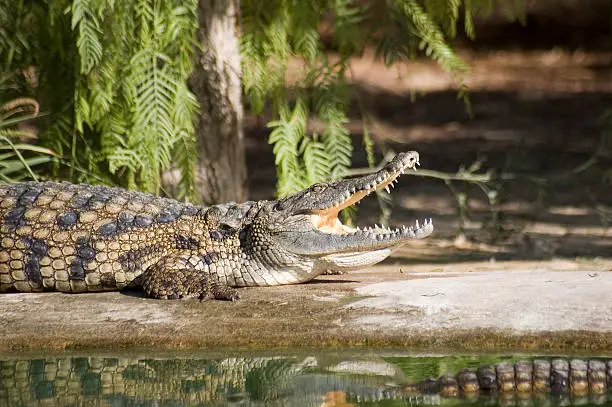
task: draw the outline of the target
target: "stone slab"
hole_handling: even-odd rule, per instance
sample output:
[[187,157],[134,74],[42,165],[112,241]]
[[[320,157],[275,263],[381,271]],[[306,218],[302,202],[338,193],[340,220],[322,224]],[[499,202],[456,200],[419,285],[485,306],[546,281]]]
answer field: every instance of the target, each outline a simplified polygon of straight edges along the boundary
[[577,262],[552,262],[469,263],[405,265],[400,263],[378,266],[364,271],[338,276],[323,276],[309,284],[241,289],[242,300],[235,302],[181,300],[167,301],[144,298],[141,294],[116,292],[81,294],[43,293],[1,294],[0,299],[0,354],[19,352],[129,351],[238,348],[263,349],[294,347],[347,347],[366,346],[438,352],[523,350],[533,352],[556,352],[562,349],[574,353],[586,352],[612,355],[612,274],[609,261],[586,265]]

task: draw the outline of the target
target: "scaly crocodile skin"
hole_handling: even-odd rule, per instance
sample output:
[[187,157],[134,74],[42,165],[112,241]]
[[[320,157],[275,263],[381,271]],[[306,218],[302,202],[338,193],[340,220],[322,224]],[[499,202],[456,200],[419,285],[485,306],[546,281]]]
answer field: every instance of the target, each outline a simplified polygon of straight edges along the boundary
[[[240,248],[240,238],[238,233],[222,230],[214,215],[221,210],[217,207],[208,214],[206,209],[147,194],[106,187],[47,182],[0,185],[0,291],[15,289],[22,292],[48,290],[76,293],[90,291],[116,290],[138,282],[151,297],[168,298],[191,295],[233,299],[236,295],[234,291],[220,284],[213,284],[211,279],[189,278],[207,269],[221,275],[222,269],[231,274],[221,282],[233,284],[231,271],[237,258],[245,257]],[[224,208],[244,216],[252,204],[231,205]],[[140,283],[136,280],[147,268],[152,272]]]

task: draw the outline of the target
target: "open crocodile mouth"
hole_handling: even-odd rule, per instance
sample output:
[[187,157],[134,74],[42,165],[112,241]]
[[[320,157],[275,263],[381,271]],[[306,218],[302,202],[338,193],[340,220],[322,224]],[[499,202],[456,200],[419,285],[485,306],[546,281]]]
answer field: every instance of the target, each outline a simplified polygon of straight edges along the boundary
[[340,211],[355,204],[377,190],[383,188],[389,193],[401,175],[408,169],[418,170],[415,168],[420,165],[418,153],[410,152],[398,156],[384,168],[373,175],[357,179],[341,199],[334,202],[328,207],[321,209],[311,210],[310,217],[313,226],[319,231],[324,233],[345,235],[359,233],[367,233],[374,234],[379,238],[390,237],[419,230],[432,224],[431,219],[423,221],[422,226],[416,220],[416,228],[403,226],[397,230],[378,226],[361,229],[342,224],[338,216]]

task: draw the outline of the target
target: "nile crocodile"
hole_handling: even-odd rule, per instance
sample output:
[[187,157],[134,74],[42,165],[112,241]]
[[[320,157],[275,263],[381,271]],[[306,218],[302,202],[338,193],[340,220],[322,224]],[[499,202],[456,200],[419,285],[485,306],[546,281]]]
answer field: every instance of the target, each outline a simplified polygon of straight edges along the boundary
[[239,298],[238,292],[230,287],[267,286],[307,282],[327,270],[348,270],[366,267],[382,261],[396,248],[412,239],[426,237],[434,230],[430,219],[420,225],[390,229],[382,227],[355,229],[341,223],[338,217],[339,211],[356,203],[380,187],[388,190],[406,169],[416,169],[420,159],[417,151],[399,154],[383,168],[370,175],[333,182],[315,184],[283,199],[245,202],[203,207],[138,192],[109,187],[48,182],[42,183],[31,182],[0,185],[0,291],[38,291],[53,290],[73,293],[141,287],[150,297],[168,299],[190,297],[234,300]]

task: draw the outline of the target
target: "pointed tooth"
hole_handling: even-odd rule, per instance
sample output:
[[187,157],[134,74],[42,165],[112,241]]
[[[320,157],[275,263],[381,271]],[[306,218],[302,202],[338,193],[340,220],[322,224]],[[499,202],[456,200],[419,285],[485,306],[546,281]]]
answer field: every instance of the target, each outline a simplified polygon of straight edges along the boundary
[[416,227],[418,230],[419,228],[419,224],[418,220],[415,221]]
[[386,192],[389,193],[390,193],[390,188],[388,184],[385,188]]
[[415,171],[417,171],[416,165],[413,167],[411,168]]

